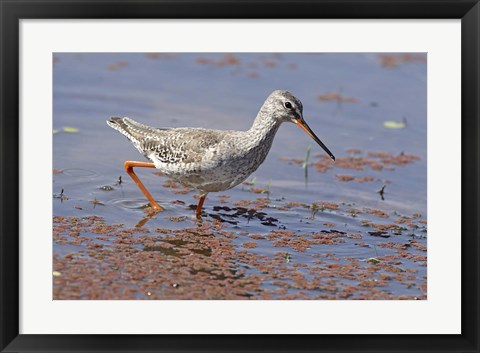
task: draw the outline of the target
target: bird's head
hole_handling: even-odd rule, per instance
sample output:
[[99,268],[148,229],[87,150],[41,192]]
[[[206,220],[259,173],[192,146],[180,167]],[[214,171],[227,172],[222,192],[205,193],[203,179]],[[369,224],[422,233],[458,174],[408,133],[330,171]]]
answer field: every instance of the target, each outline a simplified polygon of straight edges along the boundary
[[332,153],[315,134],[304,120],[303,115],[303,106],[300,100],[288,91],[282,90],[277,90],[272,92],[263,105],[263,109],[268,110],[273,118],[280,122],[290,122],[294,123],[300,127],[322,147],[332,160],[336,160]]

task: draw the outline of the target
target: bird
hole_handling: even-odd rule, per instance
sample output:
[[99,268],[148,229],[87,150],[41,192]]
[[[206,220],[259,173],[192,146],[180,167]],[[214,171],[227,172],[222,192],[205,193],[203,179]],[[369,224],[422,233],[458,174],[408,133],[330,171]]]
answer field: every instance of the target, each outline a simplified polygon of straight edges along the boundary
[[228,190],[245,181],[263,162],[267,156],[280,125],[285,122],[294,123],[302,129],[335,161],[334,155],[315,134],[305,121],[303,115],[303,106],[300,100],[287,90],[275,90],[270,94],[261,107],[250,129],[246,131],[222,130],[199,128],[157,128],[145,125],[127,117],[112,117],[106,122],[109,126],[126,136],[136,148],[149,162],[125,161],[124,168],[146,197],[155,213],[165,210],[153,198],[133,170],[138,167],[155,168],[174,181],[199,192],[200,197],[196,210],[196,219],[201,220],[202,208],[208,193]]

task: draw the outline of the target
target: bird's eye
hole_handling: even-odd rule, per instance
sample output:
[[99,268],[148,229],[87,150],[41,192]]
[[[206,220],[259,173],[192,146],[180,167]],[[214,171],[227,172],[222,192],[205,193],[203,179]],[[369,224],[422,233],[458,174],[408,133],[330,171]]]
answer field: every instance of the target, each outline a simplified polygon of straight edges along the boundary
[[287,102],[284,103],[284,106],[289,109],[293,108],[292,107],[292,104],[291,103],[287,101]]

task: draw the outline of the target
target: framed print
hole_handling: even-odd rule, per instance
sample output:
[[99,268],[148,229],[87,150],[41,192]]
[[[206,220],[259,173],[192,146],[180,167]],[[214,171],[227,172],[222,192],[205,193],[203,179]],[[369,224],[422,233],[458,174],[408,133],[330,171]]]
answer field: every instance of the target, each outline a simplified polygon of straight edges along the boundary
[[286,2],[130,1],[39,1],[29,2],[1,1],[2,29],[1,54],[1,134],[2,142],[1,193],[1,352],[67,351],[319,351],[447,351],[478,352],[478,167],[479,5],[477,1]]

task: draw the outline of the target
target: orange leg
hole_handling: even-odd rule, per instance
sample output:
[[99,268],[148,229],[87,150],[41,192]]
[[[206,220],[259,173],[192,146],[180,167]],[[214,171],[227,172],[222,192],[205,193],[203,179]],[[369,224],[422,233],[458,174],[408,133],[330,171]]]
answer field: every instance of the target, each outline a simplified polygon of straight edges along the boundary
[[200,220],[202,219],[201,214],[203,205],[207,195],[207,193],[202,195],[197,206],[196,211],[196,216],[198,220]]
[[152,163],[133,161],[127,161],[123,164],[127,172],[150,202],[151,207],[157,212],[165,210],[159,205],[153,198],[149,192],[142,183],[137,176],[133,170],[133,167],[138,167],[155,168],[154,164]]

